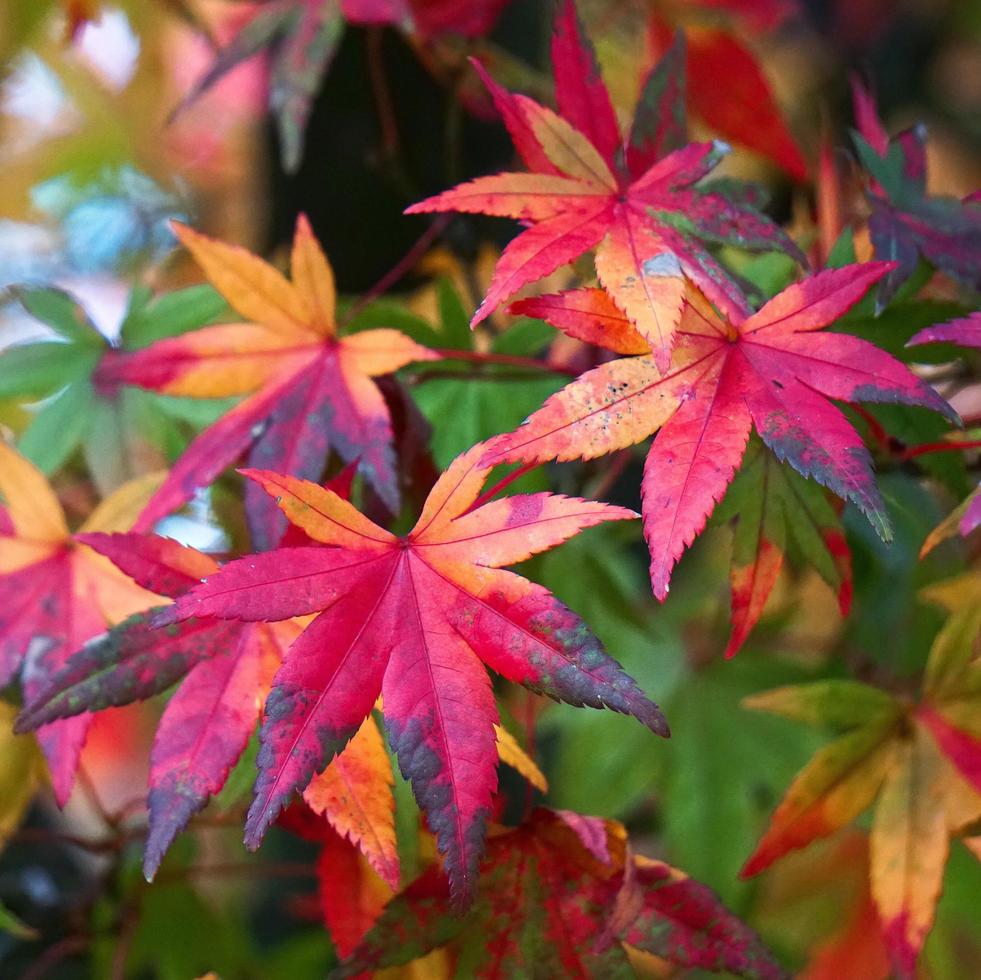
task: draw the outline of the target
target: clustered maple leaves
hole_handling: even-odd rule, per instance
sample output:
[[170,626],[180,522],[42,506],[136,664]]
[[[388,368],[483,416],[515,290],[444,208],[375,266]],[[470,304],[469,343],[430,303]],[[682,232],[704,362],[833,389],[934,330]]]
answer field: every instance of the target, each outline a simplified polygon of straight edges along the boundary
[[[339,312],[332,271],[304,216],[297,221],[289,279],[254,255],[178,225],[177,235],[242,322],[212,325],[99,358],[92,379],[106,393],[130,386],[198,399],[246,396],[194,440],[167,475],[124,487],[72,535],[52,489],[28,461],[0,443],[0,598],[0,665],[5,683],[19,673],[26,703],[17,730],[38,730],[60,803],[69,795],[90,712],[163,693],[180,681],[161,718],[151,762],[145,871],[152,878],[174,838],[223,786],[259,724],[257,777],[244,840],[254,849],[274,821],[304,827],[294,796],[331,825],[319,839],[367,913],[355,922],[324,900],[347,976],[445,952],[483,976],[509,976],[532,955],[548,974],[620,975],[636,948],[679,964],[768,978],[783,974],[757,937],[707,890],[667,865],[633,855],[619,824],[543,808],[511,830],[498,826],[497,768],[502,759],[537,781],[535,767],[502,727],[488,671],[562,703],[619,711],[667,737],[664,715],[577,615],[541,586],[507,569],[595,525],[641,517],[623,507],[545,492],[499,496],[508,480],[484,490],[494,467],[595,459],[653,437],[640,488],[653,594],[664,601],[675,565],[726,496],[723,515],[738,517],[733,559],[731,657],[760,618],[792,536],[847,609],[851,596],[848,550],[835,509],[817,483],[860,510],[885,540],[891,527],[862,436],[833,401],[899,403],[957,416],[933,388],[885,350],[833,327],[874,287],[881,307],[909,277],[920,256],[972,285],[981,213],[975,202],[940,202],[924,195],[922,140],[916,132],[888,140],[865,90],[857,89],[859,155],[867,170],[872,247],[898,261],[867,261],[805,275],[753,310],[740,280],[719,258],[719,246],[783,253],[807,265],[794,241],[741,194],[706,180],[728,147],[688,141],[680,34],[645,82],[633,122],[623,130],[572,2],[557,14],[552,50],[558,111],[503,88],[476,65],[528,171],[481,177],[410,207],[410,214],[450,210],[518,219],[526,226],[501,254],[474,325],[520,291],[594,249],[597,284],[521,299],[510,306],[606,353],[516,428],[464,451],[436,480],[411,531],[390,531],[403,506],[392,409],[376,378],[444,355],[389,327],[352,331]],[[750,705],[845,730],[793,783],[744,873],[756,874],[785,853],[848,824],[879,795],[871,838],[872,894],[895,969],[912,976],[939,894],[948,839],[981,820],[976,609],[952,617],[931,654],[921,700],[914,708],[870,686],[844,681],[758,696]],[[245,455],[244,505],[255,551],[224,563],[151,531]],[[429,871],[389,901],[399,883],[389,762],[373,710],[434,836],[438,855]],[[911,342],[981,346],[976,315],[922,331]],[[300,14],[282,3],[249,43],[256,49]],[[981,496],[958,514],[964,535],[981,523]],[[365,484],[363,512],[350,501],[355,471]],[[331,452],[348,468],[321,486]],[[334,16],[362,16],[371,5],[350,3]],[[407,4],[400,15],[422,19],[426,4]],[[925,226],[937,215],[949,222],[944,234]],[[384,883],[370,884],[362,858]]]

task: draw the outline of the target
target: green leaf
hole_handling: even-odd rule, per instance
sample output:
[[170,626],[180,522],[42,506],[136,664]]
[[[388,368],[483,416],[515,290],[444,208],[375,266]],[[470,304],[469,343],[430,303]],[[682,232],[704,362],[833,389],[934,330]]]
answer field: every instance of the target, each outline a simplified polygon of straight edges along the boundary
[[668,860],[716,889],[728,905],[737,905],[749,892],[737,875],[786,785],[822,742],[819,735],[778,718],[750,714],[739,708],[743,697],[773,683],[776,678],[792,679],[792,669],[744,650],[736,660],[715,663],[693,674],[664,708],[672,727],[672,742],[657,764],[665,776],[661,800]]
[[70,343],[42,341],[7,348],[0,355],[0,398],[41,397],[52,393],[68,383],[91,374],[98,362],[99,352]]
[[[758,298],[762,301],[769,299],[788,286],[797,278],[797,261],[784,253],[770,252],[759,255],[752,255],[740,262],[736,268],[739,275],[755,286],[758,292]],[[749,253],[740,253],[744,256]]]
[[105,339],[93,324],[77,301],[65,291],[51,287],[10,286],[10,292],[32,316],[49,326],[70,342],[88,347],[103,348],[107,345]]
[[259,749],[258,728],[251,737],[238,761],[229,774],[224,786],[214,798],[214,803],[219,810],[226,811],[249,800],[252,794],[257,772],[256,761]]
[[[240,400],[236,397],[217,399],[199,399],[187,397],[161,395],[140,390],[139,394],[143,397],[140,412],[163,413],[175,420],[187,423],[197,430],[202,430],[226,413]],[[177,447],[176,455],[186,447],[186,436],[183,444]]]
[[891,199],[901,196],[906,182],[904,174],[904,156],[902,148],[896,141],[891,143],[885,156],[880,156],[860,134],[853,130],[852,136],[860,162],[866,171],[881,185]]
[[857,260],[854,243],[854,230],[850,227],[845,227],[834,243],[827,257],[825,265],[830,269],[837,269],[856,262]]
[[368,304],[349,319],[351,306],[350,299],[338,301],[338,319],[345,334],[357,333],[365,330],[388,327],[398,330],[418,342],[428,346],[447,346],[440,331],[434,329],[427,320],[409,311],[400,303],[387,299],[375,300]]
[[[879,421],[887,432],[908,446],[942,441],[951,431],[951,425],[938,414],[909,406],[880,404],[867,406],[867,410]],[[946,487],[955,499],[962,499],[970,493],[975,481],[969,475],[965,454],[955,449],[947,452],[925,453],[915,458],[914,463]]]
[[541,320],[523,318],[516,321],[503,333],[495,337],[492,346],[493,352],[515,356],[533,356],[538,354],[556,338],[555,330]]
[[454,349],[470,350],[473,346],[473,336],[470,327],[470,317],[451,281],[444,278],[437,283],[438,304],[441,328],[439,333],[440,341],[439,346]]
[[90,421],[83,439],[82,447],[86,465],[101,495],[106,496],[133,475],[128,461],[125,427],[126,418],[118,403],[94,398],[90,408]]
[[906,343],[917,332],[927,327],[965,315],[967,311],[963,305],[946,301],[926,300],[911,300],[892,304],[878,316],[872,316],[871,307],[857,313],[854,309],[837,323],[836,329],[872,343],[905,362],[940,364],[954,360],[963,355],[963,350],[951,344],[930,344],[907,348]]
[[24,923],[16,916],[2,903],[0,903],[0,932],[5,932],[21,940],[32,940],[38,938],[39,934],[34,928],[30,927]]
[[747,709],[766,712],[814,726],[822,726],[839,731],[895,717],[901,709],[896,701],[885,692],[860,682],[847,679],[829,679],[806,684],[779,688],[743,698],[742,706]]
[[86,381],[79,381],[69,385],[40,409],[18,441],[18,449],[47,475],[53,473],[69,458],[85,437],[91,422],[91,414],[95,397],[90,384]]
[[802,477],[790,467],[779,462],[754,435],[745,454],[742,466],[712,518],[715,523],[738,519],[733,556],[736,566],[750,561],[761,527],[769,543],[787,553],[796,565],[813,567],[827,584],[838,594],[844,583],[843,568],[834,549],[844,544],[840,521],[823,487]]
[[[642,553],[635,546],[636,528],[607,526],[594,528],[566,542],[561,549],[539,556],[522,567],[534,579],[547,587],[585,620],[610,652],[639,683],[663,704],[683,677],[685,653],[681,630],[686,613],[673,603],[659,608],[650,593]],[[572,710],[558,707],[543,714],[539,730],[547,748],[545,756],[550,782],[549,802],[559,807],[625,820],[650,797],[664,754],[645,730],[613,712]]]
[[457,372],[446,371],[446,377],[431,377],[412,389],[416,404],[433,426],[432,451],[438,464],[443,468],[455,457],[478,442],[517,426],[548,397],[562,387],[563,379],[543,372],[541,378],[522,375],[520,380],[509,379],[506,371],[488,370],[485,376],[460,378],[454,376]]
[[935,496],[924,486],[901,473],[887,473],[880,477],[880,485],[895,531],[893,543],[884,546],[862,521],[861,516],[850,507],[845,509],[844,520],[852,550],[855,593],[853,611],[846,623],[845,644],[871,660],[882,663],[891,674],[912,675],[922,670],[926,653],[944,617],[940,611],[917,602],[917,596],[924,587],[939,579],[950,577],[963,567],[958,557],[938,548],[920,560],[919,551],[926,537],[944,515]]
[[233,918],[234,898],[227,892],[221,903],[206,900],[186,883],[160,883],[142,888],[139,925],[134,935],[127,962],[127,976],[151,976],[159,980],[188,980],[212,971],[223,977],[249,976],[256,955],[240,914]]
[[131,298],[131,305],[121,328],[121,335],[125,349],[142,348],[158,340],[178,335],[211,323],[228,310],[227,301],[209,284],[202,284],[163,294],[140,305],[134,303],[135,291]]

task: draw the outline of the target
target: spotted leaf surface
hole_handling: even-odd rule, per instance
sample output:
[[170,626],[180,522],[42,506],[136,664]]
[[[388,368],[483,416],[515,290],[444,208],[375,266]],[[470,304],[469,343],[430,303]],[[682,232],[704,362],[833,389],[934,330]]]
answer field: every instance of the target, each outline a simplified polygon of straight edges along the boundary
[[[672,567],[702,528],[739,467],[752,430],[778,459],[858,506],[885,539],[891,532],[872,472],[870,458],[858,434],[829,399],[922,405],[954,416],[946,402],[899,361],[869,343],[847,335],[820,332],[851,307],[892,268],[888,263],[872,263],[823,272],[787,287],[756,312],[745,316],[721,316],[696,289],[689,288],[670,367],[662,372],[652,354],[620,358],[587,372],[550,398],[523,426],[493,444],[487,461],[527,461],[589,459],[635,444],[657,431],[646,462],[642,485],[644,528],[651,556],[651,581],[656,597],[666,597]],[[626,315],[616,324],[612,303],[603,304],[580,292],[560,302],[547,296],[546,318],[576,336],[591,338],[621,352],[632,342]],[[737,598],[749,606],[741,631],[757,617],[764,584],[738,582]],[[826,566],[825,577],[834,582],[841,574]],[[761,574],[773,579],[775,557]],[[816,514],[817,528],[819,535],[827,520]]]
[[651,952],[675,965],[772,980],[786,975],[751,929],[730,913],[710,890],[663,863],[633,856],[626,846],[626,832],[620,824],[566,812],[538,809],[519,828],[497,830],[490,838],[474,907],[466,918],[453,917],[445,909],[446,886],[437,872],[425,873],[385,906],[373,927],[331,976],[336,978],[351,977],[362,971],[406,964],[434,950],[445,948],[467,965],[469,975],[486,979],[528,975],[633,977],[623,943]]
[[351,740],[382,693],[388,738],[437,838],[457,905],[472,901],[497,776],[496,709],[485,664],[511,680],[570,704],[608,707],[634,716],[660,735],[668,732],[659,710],[609,656],[577,616],[540,587],[500,567],[553,547],[587,526],[636,516],[623,508],[551,494],[524,495],[483,503],[478,498],[489,469],[479,463],[487,448],[481,444],[457,459],[437,481],[414,529],[402,539],[378,527],[330,490],[280,474],[249,470],[247,476],[275,497],[285,515],[321,546],[286,548],[233,561],[156,617],[161,625],[207,616],[260,622],[316,613],[284,659],[266,703],[255,797],[247,820],[246,841],[253,847],[293,793],[306,787]]

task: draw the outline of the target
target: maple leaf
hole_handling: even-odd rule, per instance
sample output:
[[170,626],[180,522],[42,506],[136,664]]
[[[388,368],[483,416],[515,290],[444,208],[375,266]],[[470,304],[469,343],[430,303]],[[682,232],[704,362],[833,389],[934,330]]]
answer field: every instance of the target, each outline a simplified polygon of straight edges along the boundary
[[[159,631],[150,627],[154,609],[134,615],[109,632],[91,640],[34,688],[16,726],[21,732],[80,714],[124,705],[159,694],[184,678],[161,717],[152,748],[148,798],[149,832],[145,848],[144,873],[152,879],[169,846],[193,815],[221,790],[256,727],[262,704],[287,646],[300,630],[292,624],[243,624],[201,619]],[[160,596],[174,597],[184,593],[219,568],[212,558],[194,549],[155,535],[86,533],[78,535],[80,542],[109,559],[138,585]]]
[[926,668],[921,702],[912,707],[882,691],[854,681],[834,680],[781,689],[748,698],[743,705],[845,733],[820,751],[798,775],[772,817],[770,825],[741,874],[756,875],[786,853],[839,830],[875,803],[871,836],[871,890],[890,957],[898,976],[913,977],[917,956],[930,929],[942,884],[950,837],[981,818],[981,729],[978,725],[981,678],[977,654],[981,625],[981,606],[975,604],[950,618],[932,647]]
[[213,63],[173,112],[173,116],[187,108],[236,66],[263,51],[271,51],[268,104],[277,124],[284,170],[294,174],[302,160],[305,130],[314,101],[341,41],[346,23],[371,25],[390,24],[426,38],[448,33],[470,36],[488,32],[508,0],[384,0],[271,0],[253,15],[217,54]]
[[646,342],[601,290],[585,289],[518,302],[512,310],[542,318],[573,335],[627,355],[585,373],[552,397],[517,430],[493,443],[486,462],[589,459],[632,445],[660,429],[648,454],[642,485],[644,529],[651,555],[650,573],[654,594],[665,598],[673,565],[699,532],[736,472],[753,427],[777,458],[858,506],[885,540],[891,535],[888,519],[872,473],[870,458],[856,431],[829,399],[923,405],[951,416],[951,407],[904,365],[871,344],[849,335],[817,332],[832,323],[893,267],[887,263],[870,263],[826,271],[793,284],[746,317],[721,317],[698,292],[690,287],[670,368],[662,372],[651,355],[641,353]]
[[810,562],[836,594],[842,615],[847,617],[852,599],[851,557],[841,524],[822,490],[779,463],[755,438],[750,443],[737,476],[715,514],[718,519],[734,519],[735,528],[730,576],[731,594],[731,631],[725,654],[727,658],[736,654],[760,618],[781,570],[788,549],[795,550]]
[[246,822],[246,843],[253,848],[294,790],[301,789],[348,743],[382,692],[388,738],[444,852],[456,903],[464,906],[471,898],[492,794],[496,788],[495,705],[483,662],[506,678],[567,703],[609,708],[633,715],[658,734],[668,734],[664,718],[575,615],[542,588],[500,568],[558,544],[586,526],[637,516],[622,508],[550,494],[523,495],[485,503],[477,497],[490,469],[477,465],[487,446],[479,445],[457,459],[438,480],[414,529],[402,539],[379,527],[331,491],[295,478],[262,471],[244,472],[274,497],[288,519],[325,547],[286,548],[233,561],[156,617],[159,624],[211,616],[249,621],[271,621],[319,613],[291,647],[266,703],[255,797]]
[[342,956],[350,954],[376,919],[393,892],[376,874],[372,874],[363,855],[335,833],[326,833],[321,838],[321,849],[316,863],[321,907],[324,920],[338,954]]
[[[161,693],[183,678],[162,715],[153,744],[149,782],[149,832],[145,846],[144,873],[151,880],[170,845],[193,815],[222,789],[252,735],[284,652],[302,629],[295,623],[242,623],[200,618],[157,631],[149,626],[154,610],[133,616],[108,633],[89,642],[40,687],[17,720],[19,733],[85,712],[126,705]],[[395,887],[398,881],[391,768],[376,725],[369,716],[343,752],[307,786],[303,796],[309,806],[363,852],[381,877]],[[89,533],[78,538],[108,558],[140,584],[162,595],[179,596],[219,569],[212,557],[156,535]]]
[[549,396],[561,387],[562,377],[546,369],[524,378],[520,385],[509,384],[507,397],[502,398],[502,386],[514,368],[506,364],[483,363],[479,374],[473,373],[473,364],[453,359],[457,350],[480,356],[532,358],[542,354],[555,337],[545,324],[531,320],[517,321],[504,331],[487,337],[468,328],[470,313],[463,299],[447,279],[441,279],[435,287],[439,318],[438,329],[422,322],[411,331],[414,340],[440,351],[444,358],[440,363],[424,365],[422,379],[410,377],[412,399],[433,427],[428,443],[435,461],[441,468],[475,444],[514,427]]
[[[916,333],[907,343],[907,347],[930,343],[950,343],[965,347],[981,350],[981,312],[977,312],[947,323],[930,326]],[[965,537],[981,525],[981,486],[951,516],[952,520],[943,522],[928,538],[924,544],[921,556],[948,536],[948,530],[952,533],[958,531]]]
[[375,871],[391,888],[398,888],[399,869],[395,823],[395,803],[392,788],[394,782],[389,758],[380,731],[370,714],[341,753],[335,757],[323,772],[313,777],[303,792],[303,799],[313,812],[325,818],[335,833],[358,848]]
[[[399,508],[399,496],[390,413],[374,378],[394,371],[413,361],[438,357],[396,330],[380,328],[337,337],[333,273],[303,214],[297,220],[292,253],[292,283],[258,257],[178,225],[175,230],[220,293],[248,323],[214,325],[179,337],[160,340],[146,349],[117,358],[107,366],[103,377],[167,394],[203,398],[247,394],[246,398],[196,438],[177,462],[166,481],[142,515],[136,529],[146,531],[249,449],[249,464],[267,466],[302,477],[319,478],[331,447],[347,462],[357,459],[362,473],[392,512]],[[268,548],[278,543],[286,523],[264,495],[254,490],[246,490],[246,510],[257,547]]]
[[[279,816],[278,825],[320,847],[316,867],[320,910],[324,923],[339,956],[349,956],[377,920],[387,902],[396,894],[397,889],[382,879],[365,856],[348,840],[338,834],[328,822],[315,816],[306,804],[293,803]],[[385,978],[412,980],[448,980],[453,974],[447,950],[435,950],[428,955],[400,968],[385,972]],[[435,845],[429,833],[419,832],[418,837],[419,858],[426,868],[436,862]]]
[[55,472],[79,447],[101,493],[108,493],[146,466],[146,462],[181,437],[173,422],[190,414],[185,403],[164,399],[131,387],[100,384],[100,367],[123,351],[137,349],[162,336],[171,336],[207,324],[226,308],[225,302],[208,286],[195,286],[153,298],[148,290],[134,289],[116,341],[108,341],[72,295],[52,287],[8,286],[29,314],[55,331],[53,336],[5,348],[0,357],[0,396],[41,403],[19,441],[19,450],[45,473]]
[[[774,2],[701,0],[674,8],[675,24],[658,9],[650,14],[649,37],[655,52],[659,54],[669,50],[678,19],[684,25],[687,42],[687,91],[681,93],[690,111],[716,133],[761,154],[781,167],[797,182],[808,178],[808,166],[798,143],[792,134],[774,96],[772,88],[757,56],[741,37],[747,26],[752,34],[771,31],[799,10],[795,2]],[[721,9],[726,16],[723,26],[713,26]]]
[[[325,845],[317,865],[322,901],[329,926],[339,918],[349,922],[349,916],[336,907],[349,905],[351,896],[361,891],[384,902],[398,886],[399,870],[396,837],[392,770],[380,730],[370,715],[341,753],[319,774],[314,776],[303,791],[302,799],[311,812],[323,818],[321,826],[305,821],[307,833]],[[514,768],[534,786],[544,792],[548,789],[543,774],[505,729],[495,724],[499,760]],[[335,880],[334,859],[344,862],[347,873],[363,880],[360,887],[349,890],[342,881]],[[363,870],[363,861],[350,862],[350,847],[338,846],[339,840],[353,846],[387,887],[379,888]],[[283,812],[281,822],[293,811],[291,807]],[[347,936],[351,932],[342,927],[341,932]],[[354,908],[354,919],[361,919]],[[352,944],[343,953],[354,949]]]
[[867,197],[870,207],[869,232],[876,256],[896,262],[896,266],[880,285],[877,296],[877,306],[882,309],[913,273],[921,256],[942,271],[976,291],[981,289],[981,200],[970,197],[961,201],[948,197],[926,196],[926,128],[920,124],[889,138],[879,118],[874,98],[856,77],[852,82],[857,130],[853,137],[860,162],[867,175]]
[[532,172],[484,176],[409,207],[406,213],[456,211],[514,218],[530,224],[501,254],[489,289],[471,322],[476,325],[512,294],[596,246],[595,266],[601,283],[651,346],[659,364],[666,367],[683,303],[685,276],[692,280],[721,308],[739,316],[749,313],[740,289],[708,251],[704,240],[760,250],[784,250],[805,261],[789,238],[758,211],[696,186],[729,150],[719,142],[684,144],[671,108],[660,101],[671,94],[672,61],[650,75],[642,93],[634,123],[626,137],[622,137],[609,94],[601,78],[593,50],[583,34],[572,1],[566,0],[557,17],[552,45],[558,114],[525,96],[508,93],[487,76],[484,80],[517,148]]
[[[251,623],[195,619],[158,631],[149,626],[154,610],[135,615],[86,645],[41,685],[18,719],[17,732],[32,730],[56,720],[127,704],[160,694],[184,678],[162,716],[154,742],[149,779],[149,832],[145,846],[144,873],[151,880],[173,839],[210,798],[221,791],[253,732],[283,654],[302,629],[295,622]],[[323,816],[336,832],[356,845],[384,880],[395,888],[398,878],[391,767],[375,722],[369,716],[341,754],[305,787],[303,798],[314,813]],[[106,557],[140,585],[157,594],[173,597],[183,594],[219,568],[211,557],[159,535],[81,533],[77,539]],[[495,725],[499,757],[543,792],[548,788],[544,776],[509,732]],[[326,485],[335,493],[348,497],[352,473],[350,469]],[[291,525],[285,544],[313,544],[299,528]]]
[[[158,604],[156,595],[138,586],[70,532],[61,505],[43,475],[21,455],[0,440],[0,492],[5,500],[7,520],[0,536],[0,688],[19,676],[26,698],[31,698],[84,642],[134,612]],[[58,804],[64,805],[69,797],[91,717],[87,713],[47,728],[37,736],[50,769],[53,787]],[[161,478],[156,474],[125,485],[95,508],[81,531],[127,527]]]
[[[39,786],[43,784],[45,777],[45,767],[35,740],[15,734],[12,730],[12,724],[16,715],[16,708],[7,701],[0,701],[0,755],[3,759],[3,766],[0,770],[0,851],[4,848],[16,831]],[[4,910],[0,904],[0,913]]]
[[777,978],[785,975],[752,930],[730,913],[710,890],[670,866],[630,853],[624,828],[618,822],[539,808],[520,827],[492,831],[475,905],[466,919],[446,912],[446,882],[436,868],[424,874],[388,903],[358,947],[330,975],[338,980],[362,972],[407,963],[428,952],[444,947],[454,953],[469,975],[486,979],[519,976],[632,976],[624,943],[684,967],[730,972],[744,977]]

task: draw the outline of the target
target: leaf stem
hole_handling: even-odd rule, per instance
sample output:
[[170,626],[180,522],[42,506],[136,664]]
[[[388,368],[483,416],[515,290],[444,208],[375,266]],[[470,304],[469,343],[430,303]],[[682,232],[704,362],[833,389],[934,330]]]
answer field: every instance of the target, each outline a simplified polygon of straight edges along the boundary
[[478,497],[468,509],[465,513],[469,513],[479,508],[492,499],[505,488],[525,474],[534,469],[540,464],[537,463],[525,463],[504,477]]
[[907,447],[896,454],[897,459],[905,461],[926,454],[938,452],[963,451],[973,449],[981,449],[981,439],[975,440],[941,441],[926,443]]
[[446,360],[453,360],[481,364],[496,364],[517,367],[533,368],[540,371],[558,374],[564,374],[575,378],[579,373],[572,369],[552,365],[536,359],[514,355],[498,354],[452,349],[438,348],[434,351]]
[[866,409],[862,406],[857,404],[852,404],[851,407],[853,411],[863,419],[868,426],[872,435],[875,440],[878,447],[881,451],[888,452],[892,442],[887,432],[878,420]]

